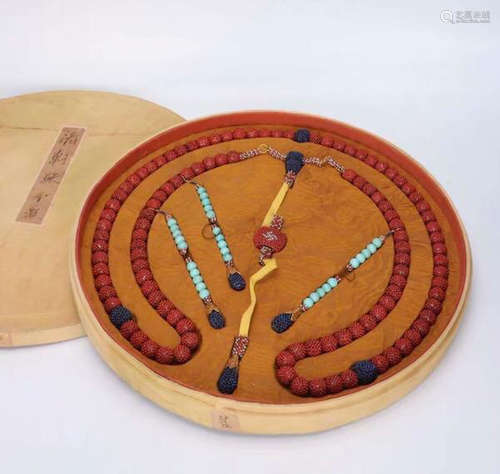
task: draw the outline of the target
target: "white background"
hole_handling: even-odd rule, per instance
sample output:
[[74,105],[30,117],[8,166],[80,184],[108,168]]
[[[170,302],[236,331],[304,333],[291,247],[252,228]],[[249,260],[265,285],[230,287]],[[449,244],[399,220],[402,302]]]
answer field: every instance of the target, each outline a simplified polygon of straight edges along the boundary
[[[424,164],[448,190],[463,219],[473,248],[474,275],[468,308],[455,341],[435,372],[416,390],[391,407],[371,417],[325,433],[305,436],[259,437],[226,434],[203,429],[166,412],[131,390],[102,362],[86,338],[54,345],[0,351],[0,455],[2,470],[7,473],[59,473],[194,472],[353,473],[364,472],[405,473],[499,473],[500,418],[499,309],[498,294],[499,244],[500,136],[499,91],[500,9],[495,2],[410,2],[258,1],[70,1],[0,0],[0,97],[53,89],[95,89],[130,94],[157,102],[188,118],[241,109],[263,108],[297,110],[333,117],[372,131],[400,146]],[[442,10],[490,10],[491,24],[444,24],[439,18]]]

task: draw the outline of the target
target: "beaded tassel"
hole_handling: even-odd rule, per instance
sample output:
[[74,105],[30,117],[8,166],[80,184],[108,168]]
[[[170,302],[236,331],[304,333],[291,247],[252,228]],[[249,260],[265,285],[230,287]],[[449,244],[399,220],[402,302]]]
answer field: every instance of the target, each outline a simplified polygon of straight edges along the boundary
[[188,181],[195,186],[201,204],[207,218],[219,250],[219,252],[226,268],[228,281],[231,288],[237,291],[241,291],[246,287],[246,283],[243,277],[236,267],[228,244],[218,220],[207,191],[206,188],[193,181]]
[[158,209],[156,212],[163,214],[167,225],[179,253],[185,261],[186,267],[195,288],[207,311],[207,315],[210,325],[215,329],[222,329],[225,325],[225,318],[214,302],[198,267],[190,254],[188,245],[176,219],[171,215]]
[[294,311],[279,314],[272,319],[271,326],[276,333],[282,333],[291,327],[303,313],[310,309],[335,288],[342,279],[359,267],[381,248],[387,237],[393,233],[392,230],[385,235],[382,235],[373,239],[369,244],[356,255],[350,259],[348,264],[344,267],[342,271],[337,274],[330,277],[303,299],[301,304]]

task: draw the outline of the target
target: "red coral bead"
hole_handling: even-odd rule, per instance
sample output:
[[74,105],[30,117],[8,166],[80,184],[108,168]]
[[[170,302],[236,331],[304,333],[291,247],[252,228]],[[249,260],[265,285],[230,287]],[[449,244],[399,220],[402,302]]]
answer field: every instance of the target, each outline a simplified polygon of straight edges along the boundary
[[134,273],[136,273],[144,269],[149,269],[149,263],[144,259],[136,259],[132,264],[132,268]]
[[169,182],[167,182],[163,184],[160,189],[166,193],[167,195],[171,195],[175,190],[175,187]]
[[365,163],[366,164],[371,167],[375,167],[375,164],[376,166],[378,160],[377,159],[374,155],[368,154],[365,159],[364,161]]
[[448,281],[446,278],[440,277],[434,277],[431,282],[431,286],[436,287],[443,288],[441,289],[446,290],[448,286]]
[[112,285],[112,281],[109,275],[110,274],[99,274],[95,279],[95,286],[97,290],[105,286],[109,286]]
[[379,299],[379,303],[389,311],[392,311],[394,308],[396,304],[395,300],[390,296],[386,295],[384,295]]
[[402,358],[401,353],[396,347],[388,347],[383,353],[389,363],[391,367],[396,365],[400,362]]
[[215,157],[215,161],[217,166],[221,166],[227,164],[228,160],[228,156],[225,154],[219,153],[221,154],[216,155]]
[[309,386],[308,381],[304,378],[300,376],[296,376],[291,382],[290,385],[290,389],[293,394],[300,396],[304,396],[308,395],[309,390]]
[[279,368],[276,372],[276,376],[280,384],[281,384],[285,386],[289,386],[292,381],[297,375],[297,374],[294,368],[290,366],[284,366]]
[[296,362],[296,361],[292,353],[291,353],[286,350],[280,352],[277,356],[275,360],[275,363],[277,367],[290,366],[294,366]]
[[109,241],[109,237],[110,237],[109,231],[101,230],[96,230],[96,231],[94,234],[94,241],[99,240],[103,240],[107,242]]
[[343,173],[342,172],[342,177],[346,180],[352,183],[357,176],[357,175],[354,170],[350,169],[345,169]]
[[222,140],[223,142],[230,141],[233,139],[233,135],[231,131],[225,131],[221,134]]
[[444,237],[441,232],[434,232],[429,235],[431,243],[443,243],[444,241]]
[[228,153],[228,162],[231,163],[235,163],[240,161],[241,160],[240,155],[238,152],[232,151]]
[[327,136],[323,136],[321,140],[321,145],[328,147],[332,147],[334,143],[334,141],[332,137]]
[[187,180],[189,180],[195,177],[195,174],[192,168],[191,167],[187,167],[183,169],[180,174],[183,177]]
[[399,218],[399,215],[395,209],[389,209],[388,211],[384,212],[384,217],[387,222],[388,222],[396,218]]
[[170,162],[176,159],[177,157],[177,155],[175,151],[174,150],[170,150],[165,153],[165,156],[168,162]]
[[154,159],[154,161],[158,168],[160,168],[167,163],[167,159],[165,155],[163,154]]
[[426,211],[421,214],[421,217],[424,223],[427,223],[436,219],[435,216],[432,211]]
[[139,328],[137,324],[134,320],[129,320],[122,324],[120,328],[120,332],[124,338],[128,340],[132,335],[134,333],[139,330]]
[[393,269],[393,273],[396,275],[400,275],[406,277],[407,277],[409,273],[409,269],[407,265],[398,264],[396,265],[395,265]]
[[187,153],[188,151],[187,147],[184,145],[180,145],[176,147],[174,149],[177,155],[177,156],[181,156]]
[[98,294],[101,301],[104,301],[112,297],[116,297],[117,295],[115,288],[113,286],[107,285],[109,286],[104,286],[99,289]]
[[406,183],[406,178],[398,174],[393,178],[393,182],[400,188]]
[[166,318],[169,312],[173,309],[174,309],[174,305],[170,300],[166,299],[162,299],[156,308],[158,312],[158,313],[161,317]]
[[97,223],[96,225],[96,229],[100,230],[104,230],[109,232],[111,229],[113,224],[109,220],[100,218]]
[[132,233],[132,239],[137,239],[146,240],[148,236],[148,233],[143,229],[135,229]]
[[410,255],[407,253],[405,253],[399,252],[395,254],[394,261],[395,264],[400,264],[408,266],[410,265],[411,259]]
[[138,169],[135,174],[139,177],[141,181],[145,179],[150,174],[149,170],[145,167],[142,167]]
[[161,290],[154,290],[149,294],[147,298],[150,305],[156,308],[161,301],[165,298]]
[[220,134],[216,134],[209,136],[209,141],[212,145],[220,143],[222,140],[222,138]]
[[94,265],[93,265],[92,269],[94,277],[105,274],[105,275],[109,275],[110,274],[108,265],[105,263],[98,263]]
[[407,339],[411,342],[414,347],[415,347],[421,342],[422,338],[420,334],[417,330],[413,329],[409,329],[405,331],[404,336]]
[[256,138],[260,135],[258,135],[258,131],[255,129],[250,129],[248,130],[247,131],[247,137],[250,138]]
[[385,200],[385,196],[380,192],[379,191],[375,191],[371,196],[372,201],[377,205],[382,201]]
[[397,230],[399,231],[395,231],[393,235],[393,240],[396,242],[404,241],[408,242],[409,239],[408,236],[407,232],[404,230]]
[[434,265],[440,265],[447,266],[449,263],[448,257],[446,255],[442,254],[438,254],[434,256]]
[[177,309],[173,309],[168,312],[166,319],[169,324],[174,327],[175,327],[178,322],[184,318],[184,314]]
[[106,310],[108,313],[113,309],[116,307],[121,305],[121,302],[119,298],[113,296],[108,298],[107,298],[104,303],[104,306]]
[[406,241],[397,241],[399,242],[395,242],[394,248],[395,246],[395,251],[401,253],[409,253],[411,252],[411,248],[409,243]]
[[352,342],[352,336],[350,332],[346,329],[342,329],[335,333],[335,337],[337,338],[339,346],[344,346]]
[[139,328],[139,330],[133,333],[130,338],[130,342],[133,347],[137,349],[139,349],[145,341],[149,339],[147,335],[141,330]]
[[134,185],[133,185],[128,181],[124,181],[119,185],[119,189],[125,192],[127,195],[131,193],[134,189]]
[[124,190],[120,189],[117,189],[113,192],[112,197],[114,198],[120,201],[120,202],[124,202],[127,199],[128,195]]
[[427,211],[430,210],[430,206],[429,205],[425,200],[421,200],[416,204],[416,208],[419,213],[422,214],[422,213]]
[[187,332],[194,331],[195,329],[194,323],[189,319],[185,317],[184,318],[177,322],[175,328],[178,334],[181,335]]
[[294,343],[289,346],[288,345],[287,351],[291,353],[297,361],[302,359],[305,358],[307,353],[306,348],[304,343]]
[[398,301],[401,297],[402,296],[402,292],[401,288],[396,285],[392,284],[386,288],[386,295],[392,297],[394,301]]
[[141,270],[135,274],[135,277],[138,284],[141,285],[146,281],[151,280],[153,280],[153,276],[150,270],[144,269],[145,270]]
[[391,276],[390,283],[395,285],[402,289],[404,289],[406,285],[407,281],[407,279],[402,275],[396,274],[394,274]]
[[197,176],[201,174],[206,171],[205,165],[201,162],[196,162],[191,165],[191,166],[194,172]]
[[158,362],[162,364],[170,364],[173,362],[174,358],[174,351],[169,347],[162,346],[157,350],[155,358],[156,358],[157,362]]
[[209,145],[210,143],[208,137],[202,136],[204,137],[199,137],[197,140],[197,142],[200,147],[204,147]]
[[346,390],[347,389],[353,388],[358,385],[358,378],[356,374],[353,370],[349,369],[344,371],[340,374],[340,375],[342,379],[343,386]]
[[414,192],[415,190],[415,186],[407,182],[401,186],[401,190],[404,194],[408,196]]
[[159,345],[155,342],[149,339],[149,340],[145,341],[141,346],[141,352],[147,357],[152,359],[155,358],[156,353],[159,348]]
[[[145,207],[140,211],[139,216],[140,218],[148,220],[151,223],[155,217],[156,213],[154,209],[149,207]],[[147,231],[147,229],[141,228],[137,229]]]
[[275,138],[281,138],[283,135],[283,131],[279,130],[272,130],[271,132],[271,136]]
[[199,148],[199,145],[197,141],[194,140],[187,143],[186,146],[189,151],[191,151],[195,150]]
[[436,266],[435,266],[433,270],[433,273],[435,277],[447,278],[449,273],[448,267],[440,265]]
[[363,336],[366,332],[364,328],[360,322],[356,321],[349,328],[349,330],[352,335],[353,339],[357,339]]
[[413,323],[411,327],[419,332],[419,334],[423,337],[427,335],[430,329],[430,326],[428,322],[421,318],[417,318]]
[[328,393],[333,394],[337,393],[343,390],[343,381],[341,376],[337,374],[335,375],[326,377],[325,379],[325,383],[326,387]]
[[394,346],[397,349],[405,356],[409,355],[412,351],[413,349],[413,345],[410,340],[404,337],[402,337],[395,341]]
[[117,214],[116,213],[114,210],[107,208],[101,212],[101,218],[109,220],[110,222],[114,222],[115,219]]
[[215,158],[213,157],[207,157],[203,159],[203,163],[205,166],[207,170],[215,168],[216,166]]
[[378,205],[379,210],[383,213],[384,213],[390,209],[392,209],[392,206],[390,202],[386,199],[385,199],[381,201],[380,202]]
[[183,185],[184,183],[184,181],[181,175],[179,174],[177,174],[170,179],[170,181],[176,189],[177,189]]
[[338,346],[338,342],[336,338],[336,337],[332,334],[321,337],[320,339],[322,352],[331,352],[337,349]]
[[154,159],[145,164],[145,167],[150,174],[157,170],[158,168],[158,166]]
[[388,167],[388,166],[385,162],[379,161],[378,161],[375,166],[375,169],[380,172],[383,174]]
[[190,349],[186,346],[182,344],[180,344],[174,348],[174,355],[175,361],[179,364],[181,364],[187,362],[191,357],[191,353]]
[[419,202],[422,198],[421,194],[417,191],[415,191],[408,196],[411,202],[415,204]]
[[430,310],[434,312],[436,315],[440,313],[442,308],[442,304],[439,300],[432,298],[428,298],[424,306],[425,308]]
[[133,239],[130,247],[131,249],[140,248],[146,249],[147,245],[145,240],[139,239]]
[[356,152],[356,150],[353,146],[349,145],[346,145],[344,149],[344,153],[345,153],[351,156],[355,156]]
[[150,198],[146,203],[146,206],[152,209],[158,209],[161,207],[162,203],[160,200],[154,198]]
[[419,314],[419,318],[423,319],[425,321],[430,325],[432,326],[435,322],[437,318],[435,313],[429,309],[422,309]]
[[373,184],[367,182],[363,185],[362,190],[366,195],[371,196],[376,192],[376,187],[372,185]]
[[236,128],[238,129],[233,130],[233,135],[234,139],[242,139],[246,138],[247,134],[245,130],[241,128]]
[[344,142],[335,140],[333,147],[335,149],[339,151],[343,151],[346,145]]
[[199,344],[200,340],[200,335],[196,332],[192,331],[190,332],[184,333],[181,337],[181,344],[185,345],[186,346],[191,350],[193,350],[197,348]]
[[389,362],[386,356],[382,354],[377,354],[379,355],[374,356],[371,360],[376,367],[379,374],[381,374],[387,371],[389,367]]
[[362,324],[366,331],[370,331],[374,329],[377,325],[377,319],[371,314],[365,314],[359,318],[359,322]]
[[317,378],[310,381],[309,382],[309,392],[311,396],[316,397],[321,397],[325,395],[326,395],[327,391],[325,380],[322,378]]
[[271,135],[271,131],[267,129],[259,129],[258,132],[258,136],[261,137],[270,137]]
[[149,230],[151,226],[151,223],[149,219],[145,218],[140,218],[136,220],[135,228],[138,229]]
[[446,246],[442,243],[436,243],[432,245],[433,255],[442,254],[446,255],[447,254],[447,250]]
[[397,172],[395,169],[391,168],[387,168],[385,171],[385,175],[391,180],[392,180],[397,176]]
[[370,310],[370,314],[372,314],[378,322],[382,321],[387,315],[387,311],[385,307],[379,304],[377,304],[373,306],[374,307]]
[[433,298],[442,302],[444,300],[445,296],[445,292],[442,288],[436,287],[432,287],[429,291],[429,297],[432,298]]
[[359,189],[362,189],[366,181],[364,178],[358,175],[358,176],[355,177],[352,182],[354,186],[355,186]]
[[401,219],[395,218],[397,219],[393,219],[388,223],[391,230],[395,230],[403,228],[404,226],[403,221],[402,223]]
[[305,342],[305,344],[306,352],[309,357],[313,357],[318,355],[322,353],[322,347],[321,343],[319,339],[312,339]]
[[426,224],[426,228],[429,233],[438,232],[442,231],[441,230],[441,228],[438,222],[436,221],[431,221]]
[[93,264],[102,263],[108,263],[108,254],[105,252],[101,251],[97,251],[92,254],[91,260]]

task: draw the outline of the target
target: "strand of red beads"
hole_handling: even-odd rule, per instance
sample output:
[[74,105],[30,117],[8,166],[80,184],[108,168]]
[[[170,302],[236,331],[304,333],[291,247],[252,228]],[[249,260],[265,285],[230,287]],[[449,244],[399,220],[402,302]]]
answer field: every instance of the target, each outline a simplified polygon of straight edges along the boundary
[[[427,298],[421,310],[410,327],[392,345],[370,359],[356,362],[348,369],[340,373],[309,380],[297,374],[294,367],[298,361],[308,357],[316,357],[323,352],[322,345],[328,342],[321,338],[293,344],[276,356],[276,375],[280,383],[289,388],[295,395],[320,397],[329,394],[333,394],[375,381],[378,376],[397,364],[414,350],[428,333],[442,309],[442,303],[445,299],[449,273],[447,251],[441,228],[429,205],[404,176],[374,156],[327,136],[313,135],[307,130],[301,129],[296,131],[294,138],[300,142],[312,141],[348,154],[361,160],[389,178],[408,198],[415,206],[426,227],[432,248],[434,264],[431,285]],[[360,177],[352,170],[346,169],[341,176],[352,184],[361,183]],[[388,204],[376,194],[372,194],[370,198],[385,212],[390,209]],[[398,239],[409,247],[407,235],[401,234]],[[334,336],[325,336],[332,347],[339,342],[334,340]],[[397,279],[406,279],[406,275],[398,275]]]

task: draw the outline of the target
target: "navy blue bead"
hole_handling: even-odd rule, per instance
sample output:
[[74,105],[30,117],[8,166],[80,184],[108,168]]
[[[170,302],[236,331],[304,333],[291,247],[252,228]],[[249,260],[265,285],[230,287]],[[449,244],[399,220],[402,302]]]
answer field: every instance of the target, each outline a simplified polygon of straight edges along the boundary
[[308,142],[310,139],[310,131],[307,129],[299,129],[295,132],[294,136],[294,140],[297,142],[301,143]]
[[276,316],[271,322],[271,326],[274,331],[278,333],[282,333],[292,326],[294,322],[291,318],[292,314],[290,313],[281,313]]
[[304,165],[303,154],[299,152],[295,151],[290,151],[287,155],[285,164],[287,173],[291,171],[298,174]]
[[364,360],[354,363],[350,368],[356,373],[360,385],[364,385],[372,383],[378,376],[378,371],[374,363],[370,360]]
[[215,310],[213,310],[208,316],[209,322],[211,326],[215,329],[220,329],[224,327],[225,325],[225,320],[223,315],[219,312]]
[[133,319],[133,315],[126,307],[122,306],[117,306],[111,310],[109,317],[113,325],[119,329],[123,323]]
[[246,283],[244,279],[241,274],[236,272],[229,275],[228,278],[229,283],[232,289],[239,291],[245,289],[246,285]]
[[238,383],[238,368],[232,368],[226,367],[222,372],[218,380],[217,385],[218,389],[221,393],[230,394],[234,392],[237,387]]

